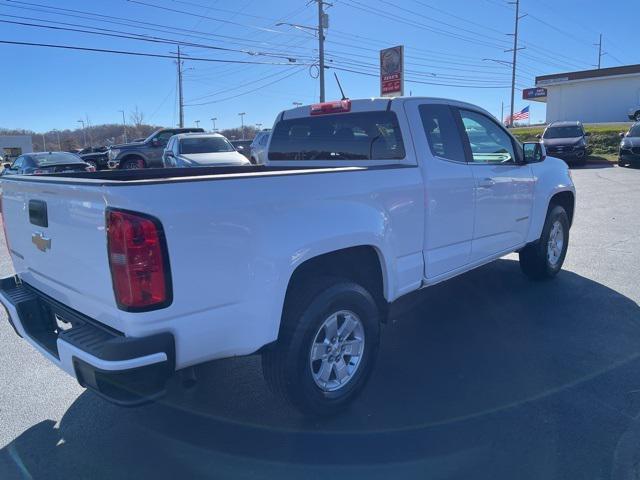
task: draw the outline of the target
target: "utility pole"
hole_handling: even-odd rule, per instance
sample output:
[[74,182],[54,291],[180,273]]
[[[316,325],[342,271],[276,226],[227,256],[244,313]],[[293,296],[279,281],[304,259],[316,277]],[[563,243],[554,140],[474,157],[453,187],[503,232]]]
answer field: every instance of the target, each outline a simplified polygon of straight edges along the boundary
[[598,46],[598,51],[597,70],[601,69],[601,61],[602,57],[606,54],[606,52],[602,52],[602,42],[603,38],[602,32],[599,36],[599,42],[593,45]]
[[84,120],[78,120],[77,122],[82,124],[82,129],[84,142],[83,143],[83,147],[86,147],[87,142],[86,141],[86,137],[85,124]]
[[54,129],[54,132],[56,132],[58,145],[59,151],[62,151],[61,146],[59,131],[56,129]]
[[46,151],[46,141],[45,134],[42,134],[43,144],[43,151]]
[[196,126],[196,128],[199,128],[200,120],[195,120]]
[[325,41],[324,31],[326,20],[324,9],[324,0],[316,0],[318,4],[318,28],[319,50],[319,70],[320,92],[320,102],[325,102],[325,77],[324,54],[324,39]]
[[244,119],[244,115],[246,115],[246,112],[242,112],[238,114],[241,118],[241,140],[245,140]]
[[122,113],[123,127],[123,142],[126,143],[127,143],[127,133],[126,128],[125,111],[123,110],[119,110],[120,113]]
[[514,45],[512,50],[505,50],[505,52],[513,51],[512,70],[511,95],[511,99],[509,123],[509,127],[513,127],[514,104],[515,100],[515,87],[516,77],[517,55],[518,50],[525,48],[518,48],[518,40],[519,20],[527,15],[519,16],[519,10],[520,0],[516,0],[508,3],[516,5],[515,14],[515,24],[513,36],[514,36]]
[[182,128],[184,127],[184,111],[183,98],[182,75],[182,66],[180,46],[178,44],[177,49],[177,67],[178,81],[179,103],[179,127]]
[[217,119],[217,117],[215,117],[211,118],[211,119],[213,126],[213,130],[211,131],[215,132],[216,130],[216,125],[215,123]]

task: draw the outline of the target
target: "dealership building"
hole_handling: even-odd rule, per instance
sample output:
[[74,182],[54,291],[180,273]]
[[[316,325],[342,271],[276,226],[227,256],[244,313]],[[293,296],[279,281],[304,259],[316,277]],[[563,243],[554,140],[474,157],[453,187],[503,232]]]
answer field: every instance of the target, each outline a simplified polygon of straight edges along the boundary
[[536,88],[532,88],[523,90],[523,99],[542,102],[546,103],[546,123],[557,121],[578,120],[586,123],[617,122],[629,121],[628,115],[630,110],[636,108],[640,109],[640,65],[634,65],[561,73],[536,77]]
[[31,135],[0,135],[0,154],[5,160],[14,159],[24,153],[29,153],[33,152],[32,139]]

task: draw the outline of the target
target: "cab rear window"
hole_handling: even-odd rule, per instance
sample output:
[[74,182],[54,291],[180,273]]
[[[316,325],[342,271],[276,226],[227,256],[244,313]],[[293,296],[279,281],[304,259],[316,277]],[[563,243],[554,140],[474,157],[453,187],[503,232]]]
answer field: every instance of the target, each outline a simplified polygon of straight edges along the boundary
[[377,111],[373,112],[346,113],[290,119],[278,122],[273,131],[268,155],[270,160],[385,160],[394,159],[399,160],[405,158],[405,150],[396,114],[389,111]]

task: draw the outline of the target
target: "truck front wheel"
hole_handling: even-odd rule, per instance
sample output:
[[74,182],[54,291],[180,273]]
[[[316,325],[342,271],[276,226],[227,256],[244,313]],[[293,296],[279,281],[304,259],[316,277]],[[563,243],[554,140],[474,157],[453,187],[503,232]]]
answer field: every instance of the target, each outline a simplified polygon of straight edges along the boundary
[[552,204],[549,208],[541,236],[539,240],[528,245],[520,251],[519,256],[521,269],[530,278],[538,280],[552,278],[560,271],[566,255],[569,238],[569,218],[563,206]]
[[263,354],[262,361],[265,378],[271,389],[282,396],[303,413],[313,415],[327,415],[334,414],[355,398],[364,386],[373,367],[379,344],[379,309],[373,297],[364,287],[347,279],[323,278],[289,293],[278,341],[274,347]]

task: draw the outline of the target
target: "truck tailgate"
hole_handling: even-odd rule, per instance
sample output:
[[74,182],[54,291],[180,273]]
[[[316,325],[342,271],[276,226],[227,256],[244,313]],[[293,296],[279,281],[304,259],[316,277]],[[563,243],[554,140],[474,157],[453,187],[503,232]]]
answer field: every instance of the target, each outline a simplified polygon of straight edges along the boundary
[[8,180],[2,182],[2,206],[8,245],[16,271],[24,281],[62,303],[118,330],[119,314],[115,303],[107,254],[105,226],[105,202],[100,185],[75,185]]

